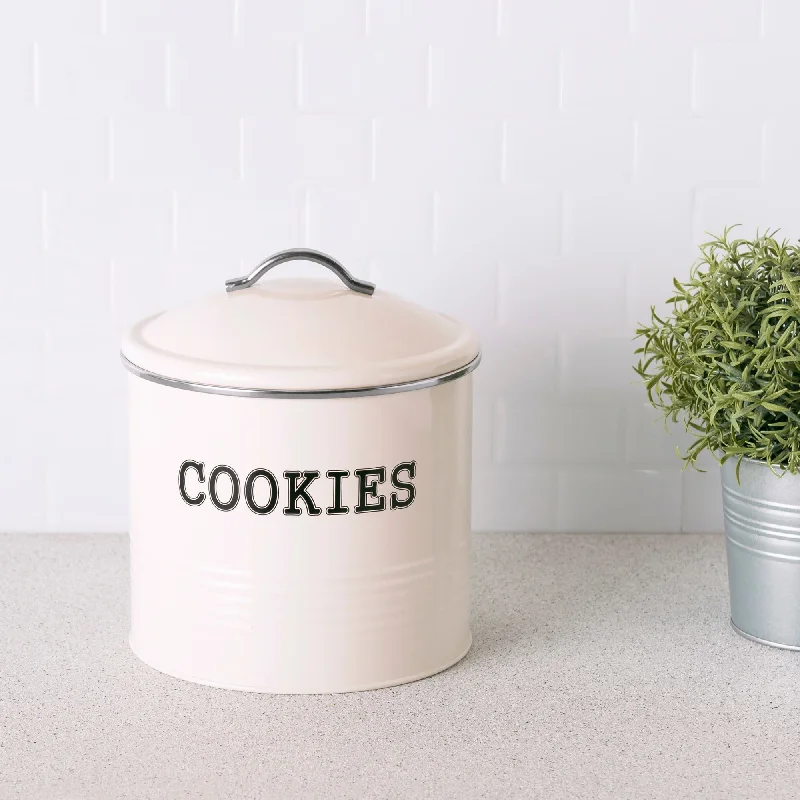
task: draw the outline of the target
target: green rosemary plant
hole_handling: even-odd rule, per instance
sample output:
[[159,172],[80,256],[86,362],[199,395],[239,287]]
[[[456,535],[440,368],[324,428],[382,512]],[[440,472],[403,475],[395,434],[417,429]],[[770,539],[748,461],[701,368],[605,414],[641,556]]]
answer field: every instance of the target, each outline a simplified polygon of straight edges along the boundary
[[661,317],[651,308],[651,323],[637,328],[637,339],[643,339],[635,372],[643,379],[651,404],[663,412],[665,419],[682,422],[696,439],[681,457],[694,466],[701,451],[708,450],[722,462],[731,457],[764,460],[776,470],[796,473],[800,467],[800,254],[800,247],[785,240],[778,242],[769,232],[752,240],[731,239],[729,228],[721,236],[700,246],[702,257],[693,265],[688,282],[674,281],[675,293],[667,302],[671,310]]

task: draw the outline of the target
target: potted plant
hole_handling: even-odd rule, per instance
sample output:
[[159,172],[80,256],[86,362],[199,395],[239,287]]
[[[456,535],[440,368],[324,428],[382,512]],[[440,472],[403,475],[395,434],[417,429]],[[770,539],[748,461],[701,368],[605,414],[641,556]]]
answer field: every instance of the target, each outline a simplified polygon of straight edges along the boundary
[[675,292],[667,302],[669,313],[659,314],[651,308],[651,322],[637,329],[637,339],[643,340],[635,370],[644,382],[652,405],[663,412],[665,419],[682,423],[696,439],[681,457],[692,467],[702,451],[709,450],[721,465],[732,626],[740,633],[765,644],[800,650],[800,353],[800,246],[776,239],[769,232],[752,240],[732,239],[728,228],[722,235],[700,246],[702,257],[693,265],[688,282],[674,281]]

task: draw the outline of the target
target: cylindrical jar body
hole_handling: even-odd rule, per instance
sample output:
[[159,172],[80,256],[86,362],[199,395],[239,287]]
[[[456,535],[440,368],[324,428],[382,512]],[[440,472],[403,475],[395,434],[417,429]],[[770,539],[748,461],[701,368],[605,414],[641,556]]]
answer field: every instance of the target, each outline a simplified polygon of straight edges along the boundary
[[130,417],[132,630],[131,647],[143,661],[166,673],[197,682],[237,689],[282,693],[344,692],[392,685],[428,676],[457,662],[469,649],[469,562],[472,375],[424,389],[371,396],[315,399],[245,397],[179,390],[131,375],[129,379]]

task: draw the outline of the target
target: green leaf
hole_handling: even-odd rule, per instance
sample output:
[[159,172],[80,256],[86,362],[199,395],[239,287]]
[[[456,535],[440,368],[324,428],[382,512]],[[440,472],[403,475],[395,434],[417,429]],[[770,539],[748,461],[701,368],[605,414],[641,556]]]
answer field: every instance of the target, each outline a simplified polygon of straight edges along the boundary
[[751,240],[731,238],[731,227],[700,245],[700,259],[690,267],[688,279],[673,278],[667,313],[658,314],[652,306],[650,323],[636,328],[638,362],[634,368],[652,404],[673,422],[679,419],[696,439],[681,457],[694,467],[699,454],[707,449],[722,460],[730,455],[764,460],[777,470],[800,471],[800,250],[796,243],[775,240],[775,231],[767,231]]

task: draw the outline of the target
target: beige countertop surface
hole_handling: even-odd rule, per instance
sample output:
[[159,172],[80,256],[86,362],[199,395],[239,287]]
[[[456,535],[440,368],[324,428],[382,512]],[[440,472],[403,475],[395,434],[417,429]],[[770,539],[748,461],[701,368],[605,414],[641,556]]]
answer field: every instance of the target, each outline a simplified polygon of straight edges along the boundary
[[128,546],[126,536],[5,534],[0,543],[0,799],[157,798],[573,798],[796,798],[800,793],[800,654],[767,648],[738,637],[729,626],[723,537],[719,535],[573,535],[483,534],[474,536],[474,648],[452,669],[413,684],[364,693],[324,696],[275,696],[240,693],[189,684],[154,671],[138,661],[128,649]]

